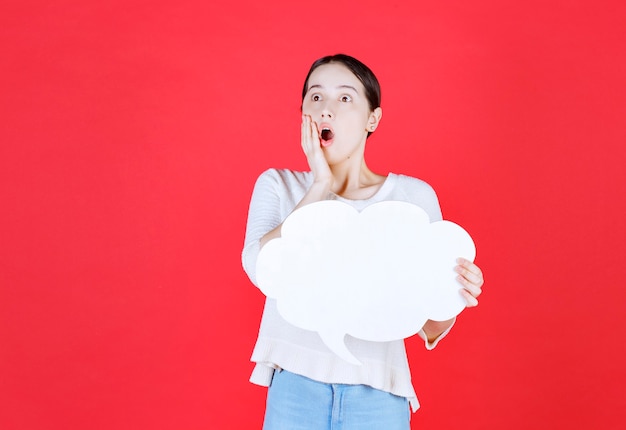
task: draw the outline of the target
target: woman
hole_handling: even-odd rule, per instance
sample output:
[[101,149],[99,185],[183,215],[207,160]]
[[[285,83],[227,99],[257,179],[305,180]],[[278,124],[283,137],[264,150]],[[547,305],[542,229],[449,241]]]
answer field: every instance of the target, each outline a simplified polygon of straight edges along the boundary
[[[293,211],[305,205],[322,200],[335,199],[348,203],[360,211],[369,205],[383,200],[401,200],[418,205],[428,213],[432,222],[442,219],[436,195],[429,185],[418,179],[391,173],[386,176],[375,173],[368,168],[364,156],[366,140],[377,128],[382,118],[379,83],[369,68],[354,58],[340,54],[321,58],[312,65],[304,83],[302,109],[301,144],[310,168],[309,172],[270,169],[262,174],[256,183],[251,200],[242,260],[246,271],[254,284],[256,257],[266,242],[280,236],[282,222]],[[267,298],[258,338],[252,357],[256,364],[250,380],[260,385],[269,386],[264,429],[329,429],[340,424],[342,429],[409,429],[410,404],[414,412],[419,406],[411,381],[404,341],[370,342],[346,336],[346,345],[363,365],[357,366],[345,362],[327,348],[316,333],[294,327],[279,316],[274,299]],[[483,282],[481,270],[468,260],[459,259],[457,268],[460,291],[470,308],[477,305]],[[448,332],[454,323],[454,319],[445,322],[427,321],[419,334],[423,338],[428,349],[432,349]]]

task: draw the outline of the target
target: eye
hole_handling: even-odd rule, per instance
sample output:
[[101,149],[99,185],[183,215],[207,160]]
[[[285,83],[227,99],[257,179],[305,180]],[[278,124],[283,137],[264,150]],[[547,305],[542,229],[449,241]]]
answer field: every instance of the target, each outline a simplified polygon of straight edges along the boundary
[[348,95],[343,95],[340,97],[340,101],[345,102],[351,102],[352,100],[352,98]]
[[311,98],[312,101],[320,101],[322,99],[320,94],[315,93],[315,94],[312,95]]

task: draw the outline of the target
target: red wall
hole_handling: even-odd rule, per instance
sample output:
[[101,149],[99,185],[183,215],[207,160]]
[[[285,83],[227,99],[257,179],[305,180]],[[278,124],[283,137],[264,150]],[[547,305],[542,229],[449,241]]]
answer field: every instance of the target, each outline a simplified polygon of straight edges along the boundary
[[255,177],[268,167],[307,168],[299,147],[299,91],[311,61],[328,53],[347,52],[369,64],[382,81],[384,119],[368,145],[368,160],[374,171],[405,173],[425,179],[437,189],[445,217],[463,225],[474,237],[486,281],[480,307],[464,312],[450,337],[429,353],[414,338],[408,341],[414,380],[423,408],[412,417],[414,429],[622,429],[626,422],[624,322],[626,241],[623,220],[626,209],[626,7],[622,1],[535,1],[358,2],[358,7],[329,2],[100,1],[12,1],[0,5],[0,429],[213,429],[260,428],[266,391],[247,382],[252,366],[249,360],[262,310],[263,295],[248,282],[240,263],[247,207]]

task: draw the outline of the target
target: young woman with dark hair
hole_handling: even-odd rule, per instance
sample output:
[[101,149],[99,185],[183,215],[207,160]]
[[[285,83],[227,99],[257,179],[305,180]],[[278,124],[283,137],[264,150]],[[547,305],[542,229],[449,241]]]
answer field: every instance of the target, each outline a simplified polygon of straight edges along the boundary
[[[321,58],[312,65],[305,80],[302,96],[301,145],[311,171],[306,172],[271,169],[264,172],[257,180],[250,203],[245,241],[242,257],[244,268],[252,282],[256,284],[255,265],[259,251],[269,240],[280,237],[282,221],[293,211],[307,204],[328,199],[340,200],[361,211],[370,204],[387,200],[405,201],[419,206],[427,212],[432,222],[442,219],[436,194],[428,184],[416,178],[392,173],[382,175],[369,170],[364,155],[367,138],[377,129],[382,117],[380,85],[369,67],[353,57],[339,54]],[[264,425],[265,430],[285,429],[406,430],[410,428],[410,405],[414,412],[419,406],[411,381],[404,341],[370,342],[346,336],[346,345],[363,365],[357,366],[344,361],[327,348],[316,333],[294,327],[277,314],[276,301],[267,297],[257,341],[251,359],[256,363],[250,381],[269,387]],[[458,273],[459,288],[469,307],[477,306],[483,283],[482,272],[474,263],[460,258],[455,269]],[[455,320],[441,322],[428,320],[419,333],[428,349],[432,349],[448,333]]]

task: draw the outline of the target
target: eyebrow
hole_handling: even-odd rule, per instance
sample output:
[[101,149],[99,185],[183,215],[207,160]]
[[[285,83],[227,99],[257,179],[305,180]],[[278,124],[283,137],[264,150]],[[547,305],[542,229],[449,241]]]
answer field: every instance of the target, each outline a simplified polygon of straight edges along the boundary
[[[352,90],[356,93],[358,94],[358,90],[354,87],[350,85],[339,85],[339,86],[335,88],[342,89],[348,89]],[[312,89],[317,88],[323,89],[323,86],[318,84],[314,85],[313,85],[308,88],[307,93]]]

